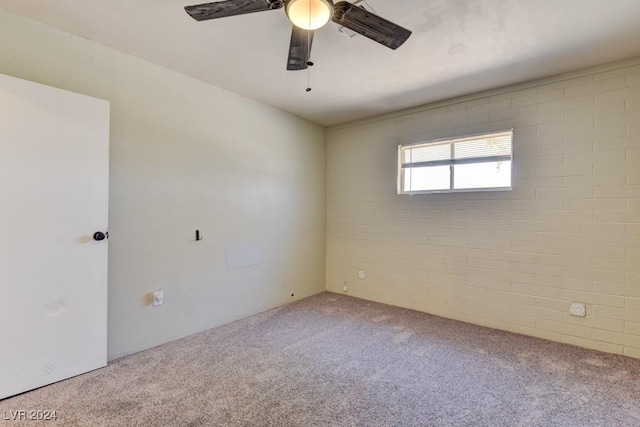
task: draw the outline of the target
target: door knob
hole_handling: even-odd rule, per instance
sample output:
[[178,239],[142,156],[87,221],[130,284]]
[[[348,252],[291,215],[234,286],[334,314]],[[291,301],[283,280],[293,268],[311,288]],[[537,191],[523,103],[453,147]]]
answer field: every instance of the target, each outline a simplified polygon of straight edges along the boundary
[[98,231],[99,232],[95,232],[93,236],[94,240],[99,241],[101,241],[108,237],[108,233],[109,232],[105,233]]

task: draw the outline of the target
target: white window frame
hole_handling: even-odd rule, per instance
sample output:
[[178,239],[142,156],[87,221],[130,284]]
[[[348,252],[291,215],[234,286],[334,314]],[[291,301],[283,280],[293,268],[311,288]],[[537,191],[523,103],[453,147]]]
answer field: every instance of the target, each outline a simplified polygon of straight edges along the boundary
[[[453,138],[446,138],[408,144],[403,144],[398,146],[398,160],[397,193],[401,195],[444,193],[471,192],[494,191],[508,191],[512,190],[513,169],[513,129],[509,129],[504,131],[476,134]],[[503,187],[491,187],[461,188],[457,189],[453,188],[455,181],[455,165],[466,164],[476,164],[497,161],[511,161],[511,168],[510,185]],[[405,191],[404,178],[403,169],[415,167],[434,166],[446,166],[450,167],[449,184],[449,189],[427,190],[413,190]],[[482,156],[459,159],[455,159],[454,152],[455,144],[495,137],[502,137],[508,135],[510,138],[510,154],[497,156]],[[444,160],[437,160],[409,163],[403,162],[404,155],[404,150],[411,148],[416,148],[431,145],[450,145],[451,149],[451,153],[449,158]]]

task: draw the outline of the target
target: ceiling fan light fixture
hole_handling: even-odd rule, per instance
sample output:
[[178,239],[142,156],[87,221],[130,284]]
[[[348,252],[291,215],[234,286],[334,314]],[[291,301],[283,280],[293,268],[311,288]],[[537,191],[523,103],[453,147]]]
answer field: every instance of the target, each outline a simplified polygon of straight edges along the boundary
[[333,5],[331,0],[290,0],[286,3],[285,10],[286,14],[290,21],[296,26],[305,30],[315,30],[320,28],[327,24],[333,15]]

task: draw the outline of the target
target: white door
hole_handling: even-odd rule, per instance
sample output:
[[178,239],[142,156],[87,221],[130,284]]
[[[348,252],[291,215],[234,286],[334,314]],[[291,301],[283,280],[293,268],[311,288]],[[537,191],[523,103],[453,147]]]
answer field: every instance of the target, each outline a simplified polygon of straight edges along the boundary
[[0,399],[83,373],[106,365],[107,341],[107,240],[97,241],[92,238],[95,231],[106,231],[108,216],[108,176],[109,102],[14,78],[0,74]]

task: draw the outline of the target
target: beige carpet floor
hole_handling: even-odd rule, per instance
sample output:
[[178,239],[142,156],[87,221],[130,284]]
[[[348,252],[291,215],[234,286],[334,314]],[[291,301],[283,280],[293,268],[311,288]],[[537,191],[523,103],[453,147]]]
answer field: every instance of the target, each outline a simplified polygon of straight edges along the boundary
[[[108,367],[0,402],[0,425],[91,426],[582,426],[640,426],[640,361],[490,329],[335,294],[324,293],[267,312],[114,361]],[[58,420],[35,423],[3,420],[2,413],[19,410],[57,410]]]

